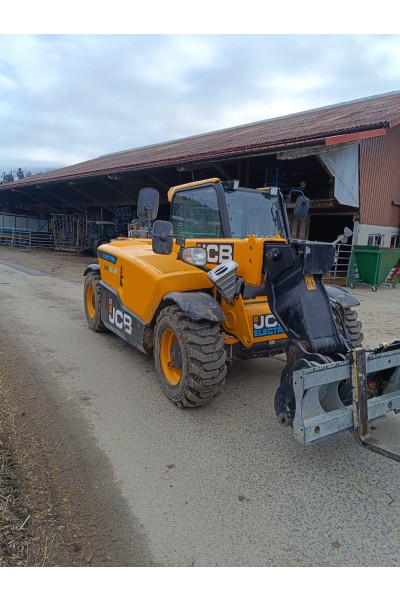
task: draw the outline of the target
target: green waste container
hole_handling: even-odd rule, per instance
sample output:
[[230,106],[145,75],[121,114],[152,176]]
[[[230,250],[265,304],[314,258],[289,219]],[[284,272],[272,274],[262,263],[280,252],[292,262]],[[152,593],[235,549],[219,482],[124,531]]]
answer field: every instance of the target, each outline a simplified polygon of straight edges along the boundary
[[371,246],[355,245],[353,249],[358,271],[360,283],[364,283],[371,284],[374,291],[376,287],[384,282],[392,269],[400,259],[400,248],[384,248],[377,246]]

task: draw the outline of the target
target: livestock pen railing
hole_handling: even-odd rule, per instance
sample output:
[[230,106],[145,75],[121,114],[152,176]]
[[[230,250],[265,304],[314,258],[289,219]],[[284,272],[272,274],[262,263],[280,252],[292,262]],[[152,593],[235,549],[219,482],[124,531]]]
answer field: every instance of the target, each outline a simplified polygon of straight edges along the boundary
[[349,267],[351,263],[352,251],[352,244],[336,244],[335,251],[334,262],[329,272],[329,280],[347,280],[349,271]]
[[10,227],[2,227],[0,230],[0,245],[23,248],[29,250],[54,248],[54,241],[52,233],[45,232],[33,231],[29,229],[21,229]]

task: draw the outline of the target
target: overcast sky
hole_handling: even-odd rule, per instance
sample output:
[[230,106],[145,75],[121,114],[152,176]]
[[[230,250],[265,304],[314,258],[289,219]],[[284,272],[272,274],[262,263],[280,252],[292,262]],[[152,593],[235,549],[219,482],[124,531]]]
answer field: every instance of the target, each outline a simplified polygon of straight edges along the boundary
[[400,35],[76,35],[48,35],[0,35],[0,173],[20,167],[24,170],[58,168],[110,153],[234,126],[400,89]]

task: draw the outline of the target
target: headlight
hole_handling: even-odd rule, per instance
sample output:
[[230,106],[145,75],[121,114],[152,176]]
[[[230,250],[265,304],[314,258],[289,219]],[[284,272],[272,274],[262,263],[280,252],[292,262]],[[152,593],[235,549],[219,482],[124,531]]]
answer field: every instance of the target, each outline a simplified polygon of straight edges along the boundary
[[207,256],[205,248],[199,247],[190,247],[184,249],[182,253],[182,258],[184,262],[191,264],[195,266],[205,266],[207,258]]

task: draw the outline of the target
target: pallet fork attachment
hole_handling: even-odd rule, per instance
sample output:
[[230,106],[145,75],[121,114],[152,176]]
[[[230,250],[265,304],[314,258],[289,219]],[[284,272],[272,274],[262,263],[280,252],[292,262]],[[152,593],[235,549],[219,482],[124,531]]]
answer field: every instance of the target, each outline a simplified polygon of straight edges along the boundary
[[[352,366],[353,397],[355,432],[356,440],[360,442],[363,446],[372,451],[394,460],[400,462],[400,446],[392,446],[381,441],[371,434],[369,430],[368,407],[368,386],[367,355],[365,349],[360,348],[353,350],[351,360]],[[392,409],[395,413],[399,412],[399,402],[400,390],[390,392],[390,385],[385,389],[389,389],[383,397],[383,399],[387,404],[388,411]],[[393,386],[395,381],[399,382],[399,367],[397,367],[391,378]],[[389,364],[392,365],[392,359],[389,357]],[[392,377],[397,374],[397,377]],[[397,397],[397,404],[395,401]]]
[[400,462],[400,447],[394,447],[380,441],[370,433],[369,423],[385,416],[388,412],[400,413],[400,342],[396,341],[367,351],[362,348],[357,348],[352,351],[350,357],[338,362],[323,364],[311,363],[311,367],[297,370],[292,373],[294,394],[296,407],[293,422],[294,436],[304,447],[323,441],[344,431],[353,431],[357,441],[370,450]]

